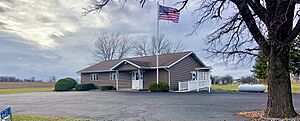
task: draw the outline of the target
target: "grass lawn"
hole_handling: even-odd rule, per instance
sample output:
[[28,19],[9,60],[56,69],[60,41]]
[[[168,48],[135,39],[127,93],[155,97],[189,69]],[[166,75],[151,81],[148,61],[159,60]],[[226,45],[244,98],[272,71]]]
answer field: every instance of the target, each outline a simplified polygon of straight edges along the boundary
[[[238,91],[238,86],[239,86],[238,84],[234,84],[226,85],[213,84],[212,86],[212,90],[217,90],[232,91]],[[300,84],[298,83],[292,83],[292,93],[300,93]]]
[[219,84],[213,84],[211,88],[213,90],[217,90],[232,91],[238,91],[238,86],[240,85],[236,84],[223,85]]
[[18,88],[16,89],[0,89],[0,94],[9,94],[24,93],[39,92],[50,92],[54,90],[54,88]]
[[300,93],[300,84],[298,83],[292,83],[292,92],[295,93]]
[[65,117],[57,117],[43,116],[39,116],[23,115],[13,115],[13,120],[16,121],[84,121],[84,119],[73,118]]

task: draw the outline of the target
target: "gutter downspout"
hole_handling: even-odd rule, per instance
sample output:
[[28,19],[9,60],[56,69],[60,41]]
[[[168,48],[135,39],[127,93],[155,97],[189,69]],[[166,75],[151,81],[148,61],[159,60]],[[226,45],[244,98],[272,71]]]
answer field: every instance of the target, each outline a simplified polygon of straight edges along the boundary
[[164,68],[168,73],[168,79],[169,91],[171,87],[170,74],[170,70],[166,68]]

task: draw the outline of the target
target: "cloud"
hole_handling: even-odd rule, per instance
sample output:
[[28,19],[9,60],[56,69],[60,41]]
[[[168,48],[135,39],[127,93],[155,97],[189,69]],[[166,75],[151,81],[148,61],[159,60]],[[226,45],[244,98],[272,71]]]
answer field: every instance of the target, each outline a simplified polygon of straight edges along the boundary
[[[47,79],[49,75],[54,75],[58,77],[72,76],[78,78],[77,71],[94,63],[95,63],[93,56],[90,51],[94,48],[93,44],[99,34],[104,33],[117,32],[128,33],[133,36],[146,35],[156,35],[156,2],[148,2],[142,9],[139,5],[137,1],[129,1],[124,7],[116,3],[112,3],[97,14],[92,13],[86,16],[82,16],[83,7],[87,7],[91,0],[85,0],[78,1],[70,0],[50,0],[46,1],[40,0],[0,0],[0,54],[5,56],[0,56],[0,75],[13,75],[26,78],[35,77],[43,79]],[[214,69],[214,74],[222,75],[228,73],[238,75],[230,68],[206,58],[207,53],[201,50],[207,46],[203,43],[207,34],[214,30],[215,26],[209,24],[201,26],[197,35],[185,36],[194,30],[193,26],[198,17],[192,15],[192,11],[197,7],[190,3],[189,6],[189,11],[185,10],[181,14],[180,23],[176,24],[164,21],[160,21],[160,33],[163,33],[173,41],[182,40],[187,50],[194,50],[200,58],[209,65],[212,65]],[[249,74],[246,67],[241,69],[244,74]],[[166,5],[172,6],[174,2],[166,1]]]
[[[16,1],[12,2],[8,1],[0,1],[0,9],[1,13],[0,20],[4,29],[1,29],[1,31],[10,33],[18,36],[25,40],[36,43],[43,48],[48,48],[57,46],[57,42],[53,37],[63,37],[67,33],[77,32],[81,27],[88,26],[98,27],[105,26],[101,23],[102,19],[96,19],[92,17],[88,17],[84,18],[80,13],[82,8],[85,4],[81,1],[76,2],[72,2],[72,0],[63,0],[65,1],[57,0],[46,1],[32,0],[24,0],[20,1]],[[100,21],[97,23],[94,22],[92,25],[85,24],[93,20],[94,21]]]

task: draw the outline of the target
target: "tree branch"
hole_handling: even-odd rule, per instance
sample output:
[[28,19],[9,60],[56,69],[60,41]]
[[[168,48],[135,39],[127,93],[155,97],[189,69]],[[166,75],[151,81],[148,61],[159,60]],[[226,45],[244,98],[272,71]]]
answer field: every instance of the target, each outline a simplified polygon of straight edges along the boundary
[[238,7],[239,11],[244,11],[239,13],[241,14],[241,15],[247,26],[247,27],[252,35],[255,39],[255,40],[259,45],[262,49],[264,54],[267,55],[271,54],[270,53],[268,48],[270,48],[268,43],[266,39],[263,35],[259,29],[256,24],[256,22],[248,6],[244,0],[229,0],[231,1]]
[[92,12],[98,13],[99,12],[103,9],[103,7],[107,5],[109,1],[112,1],[110,0],[100,0],[102,1],[97,1],[92,3],[91,5],[86,8],[82,8],[85,10],[83,13],[84,16],[87,15]]
[[[107,5],[110,1],[114,1],[112,0],[99,0],[101,1],[96,1],[91,4],[91,5],[86,8],[82,8],[84,9],[84,12],[82,13],[84,16],[87,15],[92,12],[98,13],[99,12],[103,9],[103,7],[107,6]],[[144,5],[146,1],[147,0],[139,0],[139,2],[142,8],[143,6],[144,8]],[[128,2],[126,1],[128,0],[124,0],[123,4],[124,3]],[[185,2],[184,7],[186,4]],[[189,0],[185,0],[187,1]]]
[[187,4],[189,0],[186,0],[178,2],[175,4],[183,4],[181,8],[178,9],[178,11],[181,11]]
[[259,2],[261,1],[259,0],[255,2],[254,2],[251,0],[247,0],[247,1],[249,5],[255,13],[260,19],[261,20],[266,24],[268,24],[266,20],[266,15],[265,17],[266,13],[266,8],[264,8]]
[[296,24],[291,33],[284,41],[285,42],[293,42],[298,35],[299,35],[300,31],[300,19],[299,19]]

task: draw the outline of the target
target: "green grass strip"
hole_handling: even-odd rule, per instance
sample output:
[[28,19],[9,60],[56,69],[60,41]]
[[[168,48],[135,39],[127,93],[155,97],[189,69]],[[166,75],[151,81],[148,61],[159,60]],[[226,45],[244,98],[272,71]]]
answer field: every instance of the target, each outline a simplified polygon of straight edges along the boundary
[[16,89],[0,89],[0,94],[9,94],[24,93],[39,92],[50,92],[54,90],[54,88],[18,88]]
[[13,115],[13,121],[88,121],[86,120],[77,118],[63,117],[59,117],[45,116],[41,116],[25,115]]

